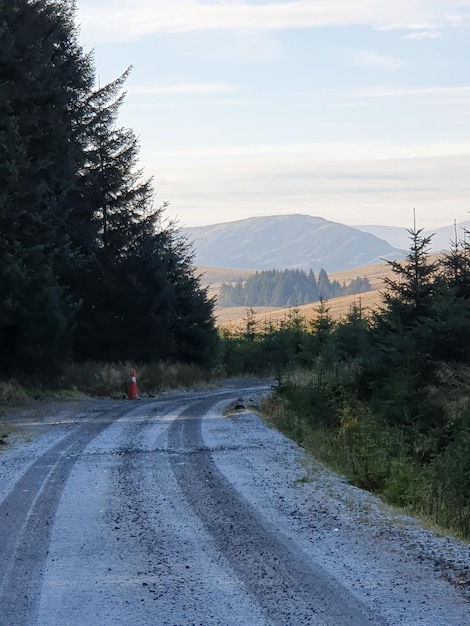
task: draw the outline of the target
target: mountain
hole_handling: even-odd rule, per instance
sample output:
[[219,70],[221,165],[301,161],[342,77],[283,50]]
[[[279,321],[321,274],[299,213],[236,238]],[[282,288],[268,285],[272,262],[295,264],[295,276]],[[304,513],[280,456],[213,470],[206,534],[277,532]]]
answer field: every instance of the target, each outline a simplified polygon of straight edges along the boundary
[[[458,241],[464,237],[464,229],[470,231],[470,221],[466,221],[458,224],[456,226],[452,225],[446,226],[431,230],[427,229],[423,229],[423,235],[428,236],[432,236],[431,241],[431,251],[436,252],[450,249],[450,243],[454,241],[456,232]],[[362,225],[355,228],[380,238],[386,241],[391,245],[397,248],[408,250],[410,245],[410,237],[407,229],[395,227],[370,225],[362,226]]]
[[183,233],[193,245],[196,265],[264,270],[271,269],[311,269],[316,273],[323,267],[328,273],[381,262],[385,259],[398,259],[404,256],[403,250],[395,248],[384,240],[356,228],[329,221],[322,218],[303,215],[285,215],[283,216],[255,217],[226,223],[182,229]]
[[408,232],[405,228],[389,226],[373,225],[362,225],[354,227],[364,232],[371,234],[387,242],[392,246],[401,249],[408,250],[410,242]]

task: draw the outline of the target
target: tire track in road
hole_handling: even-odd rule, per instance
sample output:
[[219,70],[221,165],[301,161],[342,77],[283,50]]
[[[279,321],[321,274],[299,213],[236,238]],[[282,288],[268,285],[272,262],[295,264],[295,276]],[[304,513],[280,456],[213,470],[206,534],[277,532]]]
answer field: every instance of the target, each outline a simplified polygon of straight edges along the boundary
[[291,541],[275,532],[262,517],[230,484],[217,468],[202,438],[201,419],[215,403],[215,399],[206,399],[191,405],[171,426],[168,435],[168,447],[181,452],[169,456],[173,472],[184,496],[211,535],[219,551],[226,559],[247,590],[272,624],[281,626],[290,623],[300,626],[304,624],[323,626],[364,626],[368,624],[385,624],[382,620],[375,616],[346,590],[340,587],[322,568],[307,560],[305,556]]
[[0,618],[2,626],[28,625],[34,623],[41,590],[41,579],[48,551],[53,522],[60,498],[73,467],[79,456],[90,442],[111,423],[129,412],[129,405],[120,403],[107,409],[94,413],[92,418],[79,426],[50,448],[31,465],[10,493],[0,504]]
[[[158,422],[150,423],[131,434],[126,444],[127,452],[123,453],[114,481],[116,489],[114,523],[121,533],[120,543],[133,537],[133,563],[127,573],[143,591],[141,603],[136,609],[145,611],[136,618],[139,624],[167,626],[196,624],[202,626],[236,626],[243,624],[266,626],[265,618],[216,548],[211,536],[181,493],[172,470],[171,458],[180,454],[181,448],[174,449],[168,445],[168,431],[188,405],[188,401],[169,407],[159,415]],[[218,400],[234,396],[232,391],[214,394]],[[200,395],[190,399],[191,404],[202,399]]]

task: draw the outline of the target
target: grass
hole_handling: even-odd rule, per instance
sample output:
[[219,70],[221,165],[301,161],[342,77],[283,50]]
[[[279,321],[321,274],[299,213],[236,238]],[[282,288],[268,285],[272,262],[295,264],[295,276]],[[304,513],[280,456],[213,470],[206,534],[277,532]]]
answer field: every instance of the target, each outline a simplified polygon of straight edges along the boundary
[[[348,285],[352,280],[358,277],[367,277],[371,286],[371,291],[359,294],[330,299],[327,304],[332,317],[338,320],[343,318],[349,311],[352,305],[361,302],[361,306],[365,312],[376,310],[382,302],[381,293],[384,289],[384,278],[394,275],[388,263],[384,263],[376,264],[358,267],[348,270],[328,274],[330,280]],[[217,296],[222,282],[235,283],[240,280],[245,281],[258,270],[237,269],[206,267],[198,267],[202,285],[208,288],[210,297]],[[235,329],[243,326],[247,307],[220,307],[216,306],[215,313],[217,324],[222,327],[230,327]],[[269,322],[275,324],[284,320],[289,308],[267,307],[255,307],[256,313],[256,320],[261,324]],[[316,315],[315,309],[319,303],[312,303],[298,307],[301,316],[308,320],[314,319]],[[431,255],[431,259],[436,259],[439,255]]]
[[[371,291],[362,294],[335,298],[328,301],[331,315],[336,319],[344,317],[348,312],[352,304],[360,301],[364,310],[377,308],[381,300],[380,291],[384,286],[383,277],[390,275],[390,268],[388,264],[382,263],[329,274],[330,281],[336,280],[341,284],[347,284],[357,277],[367,277],[371,286]],[[222,283],[235,283],[240,280],[245,281],[258,270],[208,267],[198,267],[202,285],[207,288],[210,296],[217,296]],[[246,315],[246,306],[240,307],[216,307],[215,314],[218,326],[243,327],[243,320]],[[256,318],[261,324],[269,322],[275,324],[283,320],[289,309],[288,307],[256,307]],[[314,309],[318,303],[313,303],[298,307],[302,316],[308,319],[314,318],[316,314]]]
[[[427,463],[421,463],[410,455],[405,454],[399,429],[394,429],[374,416],[366,406],[358,402],[343,398],[340,405],[317,405],[321,390],[314,385],[308,391],[303,384],[298,388],[292,384],[288,395],[274,395],[267,399],[262,407],[263,413],[268,422],[300,445],[322,463],[336,473],[344,476],[353,484],[374,494],[403,514],[412,516],[434,529],[441,529],[466,541],[470,540],[470,521],[469,498],[467,489],[468,481],[470,431],[464,428],[455,434],[454,440],[440,456]],[[328,423],[325,418],[324,410],[333,411],[334,419]],[[309,471],[299,482],[309,482]]]
[[138,393],[142,395],[150,395],[170,389],[195,388],[210,385],[210,375],[197,366],[189,364],[156,362],[147,364],[137,364],[129,362],[108,363],[104,362],[71,363],[59,379],[52,384],[22,383],[14,379],[0,381],[0,418],[4,410],[32,401],[58,401],[77,400],[93,397],[121,398],[127,396],[127,382],[131,370],[136,369]]

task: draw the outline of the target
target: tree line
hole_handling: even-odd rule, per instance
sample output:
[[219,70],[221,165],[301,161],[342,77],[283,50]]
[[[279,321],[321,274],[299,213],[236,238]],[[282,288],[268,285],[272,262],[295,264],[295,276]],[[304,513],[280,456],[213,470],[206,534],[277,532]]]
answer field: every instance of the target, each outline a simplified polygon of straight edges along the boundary
[[340,284],[336,279],[331,282],[325,270],[321,269],[317,278],[312,270],[308,272],[296,269],[274,270],[256,272],[245,281],[240,280],[236,283],[223,283],[220,288],[218,296],[218,304],[223,307],[242,306],[265,306],[292,307],[329,299],[344,295],[351,295],[369,291],[371,287],[369,281],[366,277],[357,277],[348,284]]
[[78,44],[74,0],[0,0],[0,373],[2,377],[49,377],[60,372],[68,361],[104,360],[177,361],[217,367],[225,376],[250,373],[275,375],[278,382],[271,415],[286,432],[341,468],[357,483],[470,536],[470,246],[468,238],[453,242],[450,252],[436,260],[429,255],[430,240],[418,229],[410,230],[410,251],[404,262],[391,262],[393,276],[387,280],[380,309],[368,315],[357,302],[342,320],[334,320],[323,300],[314,319],[307,322],[294,307],[276,327],[270,321],[261,326],[250,308],[242,329],[222,329],[218,338],[214,323],[213,304],[194,272],[191,249],[165,214],[166,205],[155,207],[153,182],[144,178],[138,166],[138,141],[132,130],[119,127],[118,118],[128,71],[109,84],[97,87],[92,53],[86,54]]
[[78,43],[74,0],[1,0],[0,5],[0,261],[0,373],[5,376],[57,374],[70,359],[133,360],[172,359],[208,365],[212,360],[213,348],[217,339],[213,316],[213,304],[194,272],[192,251],[174,223],[165,218],[166,204],[155,207],[153,181],[145,178],[138,166],[139,141],[132,130],[120,127],[117,118],[125,96],[123,88],[130,69],[108,85],[97,86],[93,54],[84,52]]
[[290,310],[281,324],[259,323],[253,309],[248,310],[243,325],[237,329],[225,329],[222,338],[224,360],[231,375],[246,370],[260,374],[269,370],[278,380],[275,398],[271,403],[271,418],[291,436],[348,475],[355,483],[378,493],[392,503],[409,508],[470,537],[470,407],[468,390],[470,386],[470,245],[467,232],[464,239],[452,243],[450,251],[437,259],[429,254],[431,237],[424,237],[421,230],[411,229],[410,250],[404,262],[389,262],[393,273],[386,281],[380,307],[374,312],[363,311],[359,299],[342,320],[331,318],[326,301],[319,305],[315,319],[308,321],[295,309]]

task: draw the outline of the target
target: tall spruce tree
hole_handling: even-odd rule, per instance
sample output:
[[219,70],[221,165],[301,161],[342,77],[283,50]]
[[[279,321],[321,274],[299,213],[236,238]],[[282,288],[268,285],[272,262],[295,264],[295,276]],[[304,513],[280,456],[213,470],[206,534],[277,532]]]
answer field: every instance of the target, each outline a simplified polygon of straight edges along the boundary
[[[138,166],[138,141],[133,131],[117,126],[118,115],[125,96],[123,88],[128,71],[111,83],[92,92],[88,100],[88,126],[85,145],[87,160],[82,176],[81,187],[86,209],[88,230],[76,231],[80,238],[77,242],[82,252],[82,262],[73,279],[74,291],[82,303],[77,319],[74,341],[75,354],[78,359],[135,360],[177,359],[207,365],[214,354],[215,333],[212,304],[194,273],[191,250],[179,235],[176,227],[164,219],[166,205],[155,208],[152,180],[144,178]],[[79,224],[83,219],[82,214],[78,214]]]
[[74,3],[68,0],[0,0],[0,161],[1,184],[0,199],[0,368],[4,375],[53,371],[60,367],[69,354],[70,332],[75,306],[62,281],[62,269],[70,255],[66,224],[70,211],[70,197],[83,156],[78,139],[82,104],[91,84],[92,72],[89,58],[83,54],[77,42],[74,20]]
[[469,235],[468,231],[464,229],[464,238],[460,240],[456,237],[450,244],[450,251],[441,258],[441,275],[448,288],[452,289],[456,297],[467,299],[470,297],[470,243],[468,239]]
[[364,363],[363,386],[371,391],[377,414],[383,413],[390,422],[412,429],[424,430],[439,422],[441,416],[426,402],[436,369],[436,364],[431,355],[432,351],[428,333],[434,319],[436,296],[438,288],[436,282],[438,265],[429,255],[430,238],[422,235],[422,230],[414,228],[409,231],[411,243],[409,253],[403,262],[389,261],[394,277],[385,279],[388,289],[383,295],[383,306],[374,317],[372,332],[372,345],[369,357]]
[[153,191],[150,180],[143,180],[141,171],[137,169],[138,153],[138,142],[132,130],[119,127],[117,123],[120,108],[124,99],[122,87],[129,73],[128,69],[124,74],[111,83],[90,92],[86,106],[87,123],[84,138],[84,147],[87,157],[80,181],[77,210],[72,217],[74,240],[83,257],[70,278],[75,294],[81,300],[74,337],[74,351],[77,358],[119,359],[136,357],[132,339],[132,328],[142,324],[136,324],[137,312],[133,317],[131,308],[136,286],[132,283],[129,270],[128,255],[140,245],[144,225],[153,212]]
[[397,323],[406,326],[415,322],[418,318],[426,315],[432,303],[435,290],[435,281],[438,263],[430,259],[429,251],[432,237],[422,235],[423,229],[409,229],[411,243],[409,252],[404,262],[394,261],[387,261],[394,274],[393,278],[386,277],[384,281],[387,287],[383,295],[382,319],[386,319],[390,324]]

